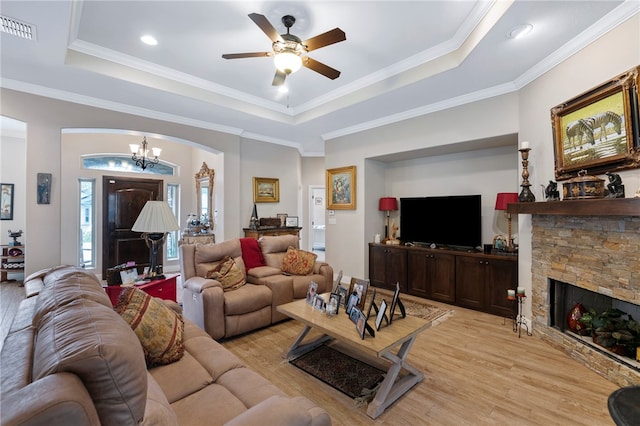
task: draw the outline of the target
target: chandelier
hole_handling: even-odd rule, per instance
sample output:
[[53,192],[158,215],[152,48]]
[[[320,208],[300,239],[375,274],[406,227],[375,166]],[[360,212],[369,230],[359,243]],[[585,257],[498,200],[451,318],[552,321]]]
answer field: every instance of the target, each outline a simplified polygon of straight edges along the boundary
[[159,157],[161,149],[156,147],[152,148],[153,159],[149,158],[148,153],[148,144],[145,136],[143,140],[141,148],[138,144],[129,144],[132,154],[132,158],[134,162],[144,170],[148,167],[153,168],[159,161]]

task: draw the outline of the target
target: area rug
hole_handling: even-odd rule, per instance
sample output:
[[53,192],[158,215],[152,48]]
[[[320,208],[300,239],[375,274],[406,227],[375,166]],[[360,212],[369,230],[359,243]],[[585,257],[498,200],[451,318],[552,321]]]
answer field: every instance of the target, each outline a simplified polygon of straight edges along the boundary
[[[432,322],[433,326],[447,319],[453,312],[452,310],[439,307],[429,303],[427,300],[423,301],[415,301],[415,299],[410,300],[402,294],[399,295],[400,299],[404,306],[407,315],[422,318]],[[376,305],[380,306],[381,300],[384,299],[389,307],[394,294],[391,291],[377,288],[375,297]],[[364,306],[368,309],[373,292],[370,288]],[[399,310],[396,310],[396,316],[399,315]]]
[[317,348],[289,362],[290,363],[354,399],[365,397],[374,393],[378,384],[384,379],[385,372],[356,359],[326,345],[322,345]]

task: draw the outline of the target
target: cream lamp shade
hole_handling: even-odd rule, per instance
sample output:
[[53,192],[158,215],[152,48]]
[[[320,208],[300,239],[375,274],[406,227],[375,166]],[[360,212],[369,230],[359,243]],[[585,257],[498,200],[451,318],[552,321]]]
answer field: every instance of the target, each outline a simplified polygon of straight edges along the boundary
[[175,231],[180,229],[176,219],[167,202],[163,201],[147,201],[136,221],[132,227],[132,231],[147,233],[163,233]]

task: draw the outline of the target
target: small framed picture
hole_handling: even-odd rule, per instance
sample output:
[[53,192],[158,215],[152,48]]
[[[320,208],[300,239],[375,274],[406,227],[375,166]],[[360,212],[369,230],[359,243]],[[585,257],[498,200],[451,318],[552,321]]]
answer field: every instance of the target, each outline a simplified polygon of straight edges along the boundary
[[340,270],[334,282],[333,288],[331,292],[333,293],[337,293],[337,290],[341,283],[341,280],[343,275],[343,271],[341,270]]
[[369,286],[369,280],[361,279],[352,277],[350,284],[349,294],[353,294],[355,292],[358,298],[357,303],[358,308],[362,311],[364,307],[366,296]]
[[285,227],[286,221],[287,216],[288,218],[288,214],[284,213],[279,213],[278,215],[277,213],[277,218],[281,219],[280,220],[280,225],[281,227]]
[[382,323],[382,321],[386,319],[388,324],[388,320],[386,314],[387,308],[387,304],[384,298],[381,302],[375,322],[376,330],[379,331]]
[[368,318],[372,315],[371,314],[373,310],[377,316],[378,309],[377,305],[375,301],[376,294],[376,290],[374,287],[372,294],[371,300],[367,311],[366,317]]
[[311,281],[309,284],[307,293],[306,298],[306,302],[309,304],[313,304],[315,300],[315,297],[317,294],[318,283]]
[[389,318],[389,319],[390,324],[393,320],[393,318],[399,297],[400,289],[399,282],[398,284],[397,282],[395,291],[392,299]]
[[335,293],[339,294],[341,297],[340,302],[341,306],[345,307],[345,310],[348,302],[349,295],[348,290],[347,288],[342,286],[343,285],[338,285],[338,286]]
[[127,269],[120,271],[121,281],[123,285],[130,284],[134,283],[138,278],[138,275],[137,268],[133,267],[134,268]]
[[285,219],[285,226],[288,227],[298,227],[298,217],[296,216],[287,216]]
[[37,173],[37,204],[50,204],[52,173]]
[[354,306],[351,310],[349,314],[350,320],[355,324],[356,324],[361,312],[358,308]]
[[336,315],[338,314],[341,301],[341,295],[336,293],[332,293],[331,292],[329,301],[327,305],[327,313],[331,315]]
[[366,324],[366,318],[363,312],[358,310],[358,316],[356,320],[356,328],[362,340],[365,336]]
[[346,313],[350,315],[354,308],[358,309],[357,308],[358,296],[354,293],[352,293],[349,297],[345,309],[346,309]]
[[321,311],[324,311],[325,307],[325,303],[326,304],[324,299],[321,295],[317,294],[316,295],[314,299],[313,304],[314,309]]

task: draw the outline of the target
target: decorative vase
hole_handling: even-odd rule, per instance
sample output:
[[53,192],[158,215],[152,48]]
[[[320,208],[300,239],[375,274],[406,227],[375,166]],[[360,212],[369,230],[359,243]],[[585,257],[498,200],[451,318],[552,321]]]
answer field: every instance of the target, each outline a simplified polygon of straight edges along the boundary
[[583,328],[583,324],[579,320],[586,311],[585,307],[581,303],[577,303],[569,312],[567,318],[569,329],[574,332],[580,332]]

